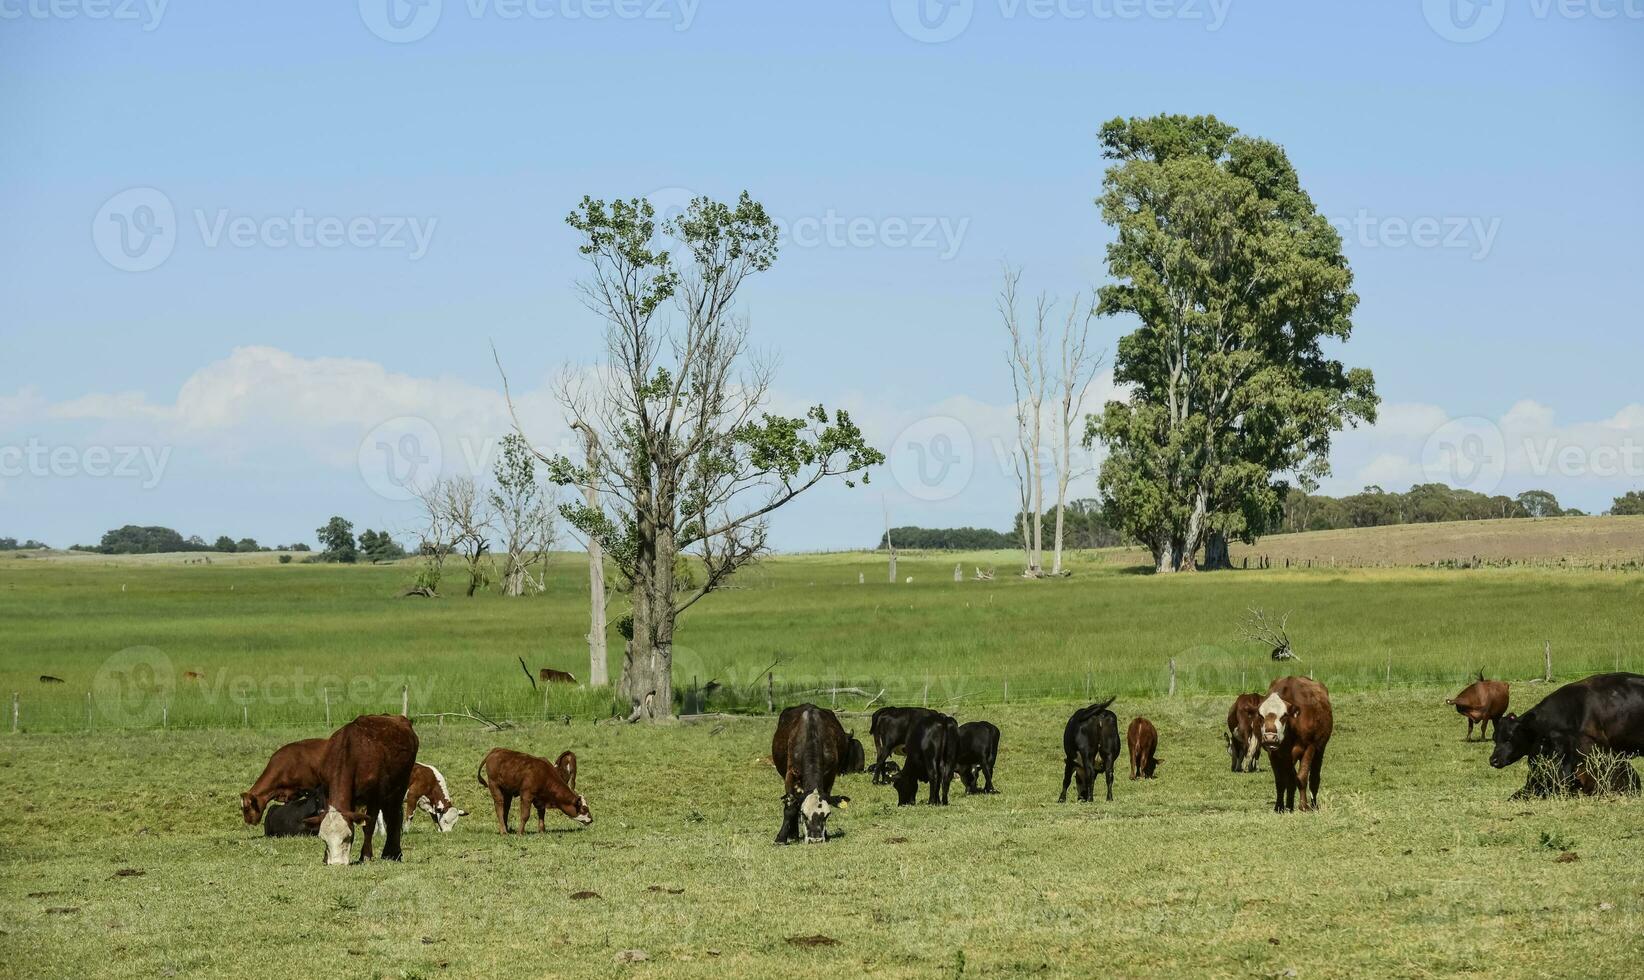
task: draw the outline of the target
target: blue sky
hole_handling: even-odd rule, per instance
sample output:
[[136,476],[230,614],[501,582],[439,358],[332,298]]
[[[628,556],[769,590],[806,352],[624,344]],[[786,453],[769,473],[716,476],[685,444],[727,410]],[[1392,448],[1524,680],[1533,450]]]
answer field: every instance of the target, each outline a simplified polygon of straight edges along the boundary
[[[185,0],[0,0],[0,261],[9,272],[0,320],[0,531],[66,546],[128,521],[286,542],[341,512],[359,525],[409,527],[412,512],[371,471],[375,445],[431,429],[444,469],[470,469],[507,425],[488,340],[502,352],[536,439],[553,445],[564,433],[546,386],[559,370],[597,355],[600,331],[572,290],[581,267],[563,215],[582,197],[752,193],[791,230],[781,260],[744,293],[757,343],[780,354],[779,401],[850,406],[896,463],[868,492],[824,491],[777,517],[772,537],[781,548],[853,547],[876,540],[883,500],[897,523],[1006,525],[1014,495],[997,450],[1011,435],[1010,386],[993,299],[1003,261],[1024,266],[1024,288],[1066,296],[1103,281],[1097,127],[1113,116],[1205,112],[1284,145],[1321,210],[1341,224],[1362,300],[1346,360],[1373,368],[1387,406],[1381,425],[1340,439],[1329,491],[1441,478],[1447,448],[1485,446],[1486,463],[1448,480],[1512,492],[1540,485],[1591,511],[1644,480],[1638,228],[1644,224],[1644,1],[1416,0],[1332,5],[1241,0],[975,0],[915,9],[911,0],[808,6],[716,0],[424,0],[347,4],[211,5]],[[924,485],[908,452],[932,432],[956,434],[960,476]],[[1133,325],[1111,320],[1097,326],[1104,347]]]

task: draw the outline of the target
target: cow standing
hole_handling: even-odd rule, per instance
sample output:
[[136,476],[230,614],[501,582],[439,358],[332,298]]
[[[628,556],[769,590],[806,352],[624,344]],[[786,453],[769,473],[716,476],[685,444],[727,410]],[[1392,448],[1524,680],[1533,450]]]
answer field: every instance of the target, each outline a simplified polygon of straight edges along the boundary
[[287,801],[303,791],[316,788],[321,784],[320,765],[328,742],[327,738],[312,738],[289,743],[274,752],[261,774],[249,790],[240,795],[243,819],[246,825],[253,826],[260,821],[267,806],[273,800]]
[[1257,693],[1244,693],[1237,696],[1227,715],[1227,731],[1225,735],[1233,773],[1252,773],[1257,771],[1261,747],[1261,725],[1260,706],[1265,696]]
[[781,714],[772,740],[771,757],[777,772],[783,779],[783,820],[774,843],[787,844],[803,835],[805,843],[822,843],[828,840],[826,823],[834,808],[847,806],[850,798],[833,794],[833,785],[848,749],[848,736],[832,711],[808,703],[787,708]]
[[1158,736],[1155,726],[1145,717],[1136,717],[1127,729],[1127,739],[1131,768],[1130,779],[1154,778],[1156,765],[1161,761],[1156,756]]
[[[993,775],[1000,739],[1000,730],[994,725],[985,721],[968,722],[958,727],[958,773],[967,794],[981,793],[992,794],[996,792],[993,782]],[[984,778],[984,786],[978,790],[977,777],[979,772]]]
[[1116,716],[1109,708],[1116,698],[1110,697],[1105,701],[1093,704],[1079,710],[1070,717],[1064,729],[1064,751],[1065,759],[1064,782],[1058,802],[1065,802],[1069,783],[1077,775],[1077,797],[1079,802],[1089,802],[1093,800],[1096,775],[1106,773],[1107,801],[1113,800],[1112,791],[1115,765],[1120,753],[1120,740]]
[[[429,815],[439,832],[451,832],[458,818],[469,815],[467,811],[456,808],[450,797],[447,785],[442,773],[433,766],[417,763],[413,768],[412,779],[405,798],[402,830],[410,830],[415,816],[419,810]],[[377,820],[377,830],[386,834],[386,820],[388,815],[385,811]]]
[[[1548,757],[1556,762],[1562,787],[1579,786],[1583,792],[1592,793],[1599,788],[1593,777],[1581,768],[1585,755],[1597,747],[1628,758],[1644,755],[1644,675],[1623,672],[1594,675],[1559,688],[1521,716],[1505,715],[1496,722],[1490,766],[1501,769],[1527,756],[1532,760]],[[1619,790],[1636,790],[1640,781],[1630,763],[1617,776],[1625,783],[1608,787]],[[1552,788],[1533,779],[1520,792],[1526,795],[1546,795]]]
[[1474,725],[1480,724],[1480,739],[1486,739],[1491,722],[1496,722],[1499,729],[1499,718],[1507,712],[1509,701],[1509,686],[1506,682],[1486,680],[1482,671],[1477,676],[1477,680],[1452,699],[1447,699],[1445,703],[1454,706],[1458,712],[1468,719],[1467,741],[1472,741]]
[[[500,834],[509,834],[509,812],[516,797],[521,803],[519,835],[525,834],[531,812],[535,808],[540,832],[545,832],[545,810],[551,806],[585,827],[591,825],[593,820],[585,798],[568,785],[565,771],[548,760],[498,746],[484,757],[476,774],[479,785],[488,789],[493,799]],[[571,780],[575,778],[575,759],[572,755],[569,768]]]
[[[321,764],[321,788],[329,803],[323,816],[317,820],[319,835],[325,843],[325,864],[342,865],[349,863],[355,824],[365,825],[360,862],[373,858],[373,839],[379,815],[388,810],[398,815],[409,788],[419,742],[409,719],[398,715],[363,715],[338,730],[328,740]],[[382,859],[401,861],[401,820],[387,821]]]
[[959,739],[957,722],[950,716],[937,712],[930,712],[914,721],[905,741],[906,762],[894,782],[898,795],[898,805],[913,805],[916,800],[919,783],[926,782],[929,786],[928,802],[932,805],[948,806],[950,785],[957,766]]
[[1323,684],[1306,677],[1290,676],[1274,680],[1260,706],[1262,746],[1267,750],[1275,781],[1275,813],[1297,809],[1297,791],[1300,790],[1300,809],[1305,812],[1316,808],[1325,750],[1333,729],[1333,714],[1327,689]]
[[892,763],[888,760],[893,752],[904,747],[911,727],[917,720],[938,713],[931,709],[920,707],[887,707],[874,711],[870,725],[870,733],[876,749],[876,763],[871,767],[876,785],[891,782]]

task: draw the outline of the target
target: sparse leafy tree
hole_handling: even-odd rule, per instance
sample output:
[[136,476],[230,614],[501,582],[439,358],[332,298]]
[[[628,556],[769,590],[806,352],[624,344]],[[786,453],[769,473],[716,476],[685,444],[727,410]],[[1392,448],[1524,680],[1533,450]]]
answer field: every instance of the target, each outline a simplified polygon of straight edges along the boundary
[[1357,298],[1338,234],[1316,209],[1279,145],[1246,136],[1210,117],[1161,116],[1148,119],[1112,120],[1100,132],[1105,156],[1112,161],[1099,204],[1118,235],[1106,253],[1114,284],[1100,289],[1099,313],[1134,315],[1141,326],[1119,342],[1114,379],[1132,390],[1129,399],[1111,402],[1087,423],[1086,444],[1100,439],[1109,449],[1099,485],[1110,520],[1151,550],[1160,573],[1195,568],[1197,551],[1209,541],[1207,565],[1226,564],[1226,539],[1250,540],[1278,521],[1291,474],[1308,488],[1327,473],[1331,435],[1345,425],[1374,420],[1377,401],[1370,371],[1347,368],[1324,353],[1325,342],[1348,340]]
[[[576,530],[598,541],[609,558],[632,583],[632,636],[618,689],[634,706],[633,720],[673,714],[672,653],[677,617],[765,551],[768,515],[826,479],[858,474],[883,461],[845,412],[813,407],[800,418],[773,414],[765,409],[774,367],[748,351],[746,322],[734,310],[738,290],[749,276],[767,269],[777,256],[777,228],[761,206],[745,194],[732,205],[697,197],[680,216],[659,226],[649,201],[584,199],[566,220],[582,237],[581,251],[591,268],[581,287],[586,304],[605,321],[607,355],[599,384],[583,384],[569,376],[559,394],[572,426],[589,433],[594,466],[562,456],[545,456],[551,481],[561,486],[596,487],[608,511],[579,502],[562,504],[560,512]],[[691,551],[700,565],[701,583],[688,593],[676,592],[676,555]],[[671,306],[677,314],[670,327],[659,323],[659,311]]]
[[552,503],[545,487],[538,479],[538,460],[520,434],[510,433],[502,439],[501,452],[494,465],[495,488],[488,493],[505,548],[503,579],[503,593],[509,596],[523,596],[528,586],[540,591],[542,584],[531,578],[530,569],[543,563],[554,542],[555,530]]
[[316,530],[317,538],[322,545],[325,560],[345,563],[354,563],[357,559],[357,550],[352,528],[352,523],[339,516],[334,516],[324,525]]
[[1633,490],[1615,498],[1609,513],[1615,516],[1637,516],[1644,515],[1644,490]]

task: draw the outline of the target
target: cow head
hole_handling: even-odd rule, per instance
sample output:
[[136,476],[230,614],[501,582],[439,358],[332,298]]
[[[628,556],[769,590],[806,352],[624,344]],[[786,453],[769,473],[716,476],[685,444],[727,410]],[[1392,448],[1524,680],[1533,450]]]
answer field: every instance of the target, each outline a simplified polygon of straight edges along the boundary
[[467,811],[456,808],[449,799],[442,799],[432,804],[431,814],[435,821],[439,832],[443,833],[452,831],[458,818],[469,815]]
[[562,813],[584,826],[591,826],[593,820],[591,813],[584,797],[579,794],[572,801],[558,805]]
[[835,808],[843,808],[848,806],[849,798],[842,796],[825,796],[818,790],[812,790],[796,801],[797,815],[806,843],[822,843],[828,840],[826,823]]
[[318,825],[318,835],[325,845],[324,864],[346,866],[350,861],[355,824],[364,822],[364,814],[346,814],[333,807],[328,806],[323,815],[310,816],[305,822]]
[[1300,712],[1298,706],[1287,703],[1276,693],[1271,693],[1261,704],[1258,710],[1261,718],[1260,739],[1263,746],[1270,749],[1277,748],[1282,744]]
[[243,819],[246,825],[253,826],[260,822],[263,812],[263,807],[259,800],[250,793],[242,793],[240,796]]
[[1494,747],[1489,762],[1493,768],[1505,768],[1531,752],[1535,742],[1535,732],[1513,714],[1508,714],[1497,719],[1493,733]]

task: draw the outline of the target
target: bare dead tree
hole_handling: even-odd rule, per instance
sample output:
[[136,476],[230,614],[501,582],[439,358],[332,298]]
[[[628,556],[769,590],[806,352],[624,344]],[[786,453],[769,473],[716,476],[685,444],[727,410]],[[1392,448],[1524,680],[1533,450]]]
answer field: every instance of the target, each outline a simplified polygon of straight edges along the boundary
[[997,302],[1010,342],[1006,358],[1011,371],[1017,418],[1018,454],[1013,460],[1019,490],[1021,535],[1026,563],[1025,576],[1036,578],[1043,574],[1043,459],[1041,453],[1043,432],[1042,415],[1047,386],[1046,323],[1053,304],[1043,293],[1036,300],[1034,323],[1030,329],[1023,324],[1018,311],[1017,290],[1022,271],[1006,266]]
[[[572,428],[598,435],[588,441],[591,463],[541,453],[554,483],[595,489],[604,507],[562,503],[561,515],[594,542],[630,582],[632,629],[617,690],[634,706],[630,721],[673,715],[672,649],[677,618],[765,551],[768,515],[823,480],[860,473],[882,461],[844,411],[830,415],[819,405],[797,418],[780,417],[766,410],[775,363],[754,353],[748,345],[746,320],[735,312],[736,295],[748,276],[767,269],[776,256],[777,229],[761,206],[744,194],[733,206],[698,197],[680,216],[659,226],[649,201],[584,201],[566,220],[581,234],[591,273],[580,285],[585,304],[605,322],[606,355],[598,375],[566,374],[558,395]],[[704,570],[701,585],[684,593],[675,589],[676,555],[692,552]],[[669,306],[678,320],[662,324],[657,313]]]
[[419,540],[418,552],[420,563],[415,583],[405,594],[432,598],[438,596],[438,589],[443,577],[445,562],[455,547],[456,532],[445,503],[447,494],[446,481],[443,477],[411,489],[420,506],[419,525],[416,529]]
[[[588,637],[590,666],[588,683],[597,687],[609,684],[608,673],[605,560],[602,548],[596,536],[586,535],[585,541],[588,558],[590,615]],[[585,442],[585,466],[589,479],[582,487],[587,510],[592,514],[603,515],[603,510],[599,497],[599,458],[596,431],[585,425],[577,425],[577,430],[583,435]]]
[[494,530],[495,517],[473,478],[458,475],[440,481],[443,491],[440,499],[451,534],[452,550],[463,562],[468,578],[465,595],[471,597],[488,582],[490,538]]
[[894,584],[898,581],[897,568],[897,553],[892,539],[890,522],[888,514],[888,505],[882,497],[882,508],[884,515],[886,549],[888,556],[888,582]]
[[1292,650],[1292,644],[1287,632],[1287,624],[1291,614],[1287,610],[1275,626],[1261,607],[1248,607],[1247,617],[1241,627],[1241,635],[1248,640],[1266,645],[1270,648],[1272,659],[1276,661],[1298,660],[1302,659]]
[[1059,428],[1057,432],[1057,486],[1051,575],[1062,575],[1065,508],[1069,483],[1080,474],[1073,471],[1072,451],[1075,424],[1082,430],[1083,405],[1089,387],[1104,360],[1104,353],[1091,351],[1089,344],[1090,326],[1097,314],[1094,303],[1081,307],[1080,295],[1075,293],[1062,329],[1060,370],[1057,378],[1059,394]]

